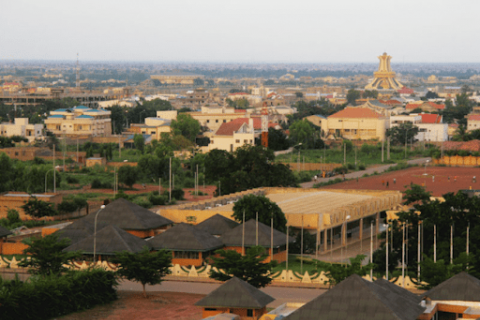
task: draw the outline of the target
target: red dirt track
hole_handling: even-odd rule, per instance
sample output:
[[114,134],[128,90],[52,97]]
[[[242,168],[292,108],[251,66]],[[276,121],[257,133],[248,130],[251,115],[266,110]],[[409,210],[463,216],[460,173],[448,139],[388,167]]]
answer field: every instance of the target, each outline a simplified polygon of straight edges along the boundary
[[[406,186],[412,183],[422,185],[426,185],[426,189],[431,192],[433,196],[441,196],[446,193],[451,192],[455,193],[461,189],[480,189],[480,168],[452,167],[427,167],[427,176],[424,175],[425,171],[425,167],[416,167],[408,169],[390,172],[384,174],[363,178],[359,178],[358,182],[354,179],[344,182],[319,188],[321,189],[355,189],[378,190],[395,190],[404,191]],[[476,183],[473,182],[473,176],[476,176]],[[396,179],[396,184],[392,183],[394,178]],[[434,181],[431,180],[434,175]],[[386,186],[388,181],[389,187]],[[382,181],[386,182],[382,185]],[[448,179],[450,176],[450,182]]]

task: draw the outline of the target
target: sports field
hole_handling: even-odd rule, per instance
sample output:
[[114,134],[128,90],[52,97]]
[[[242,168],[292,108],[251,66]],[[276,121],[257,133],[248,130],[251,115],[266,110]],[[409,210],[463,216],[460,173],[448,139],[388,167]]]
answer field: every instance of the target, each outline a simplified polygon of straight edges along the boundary
[[[380,190],[395,190],[404,191],[406,186],[412,183],[426,186],[427,191],[431,192],[433,196],[440,196],[449,192],[456,192],[461,189],[480,189],[480,168],[452,167],[426,167],[415,167],[407,169],[396,171],[364,178],[355,179],[340,183],[322,187],[319,189],[357,189]],[[475,175],[476,181],[472,180]]]

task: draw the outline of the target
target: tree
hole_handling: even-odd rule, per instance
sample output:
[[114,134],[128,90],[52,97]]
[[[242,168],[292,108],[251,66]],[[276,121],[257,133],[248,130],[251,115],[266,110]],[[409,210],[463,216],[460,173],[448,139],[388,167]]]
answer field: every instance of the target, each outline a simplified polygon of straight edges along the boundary
[[273,128],[269,128],[268,131],[268,148],[274,150],[274,151],[285,150],[289,148],[290,144],[285,133],[281,130],[277,130]]
[[378,91],[376,90],[365,90],[362,95],[364,99],[370,98],[377,99],[378,97]]
[[432,91],[428,91],[426,95],[424,96],[428,99],[437,99],[439,97],[437,93]]
[[362,265],[362,261],[367,257],[364,255],[358,255],[354,258],[349,258],[350,263],[345,265],[339,264],[333,264],[320,261],[316,261],[317,267],[318,268],[324,271],[328,279],[326,282],[331,286],[333,286],[339,283],[350,276],[356,274],[360,276],[364,276],[369,273],[372,268],[373,270],[374,264],[370,263],[366,265]]
[[25,213],[31,216],[39,218],[41,217],[50,216],[54,216],[58,214],[57,210],[55,210],[54,205],[55,204],[48,202],[39,200],[35,197],[33,196],[29,198],[29,200],[21,207],[25,212]]
[[264,196],[257,196],[252,194],[245,196],[236,202],[233,208],[233,216],[235,220],[241,223],[243,220],[243,215],[245,211],[245,221],[252,219],[256,219],[256,215],[258,212],[258,221],[269,226],[270,226],[272,216],[273,218],[273,225],[274,229],[284,232],[286,231],[286,225],[287,221],[283,212],[277,204]]
[[194,81],[194,85],[197,86],[203,86],[205,82],[205,81],[200,78],[195,78]]
[[404,205],[417,204],[419,203],[424,204],[428,203],[430,201],[431,193],[431,192],[426,191],[425,187],[415,184],[411,183],[409,187],[405,189],[403,197],[404,201]]
[[[316,241],[315,236],[312,235],[309,231],[304,229],[303,234],[303,253],[306,254],[310,254],[315,252],[316,250]],[[296,238],[295,242],[290,245],[289,249],[289,253],[291,253],[300,254],[302,250],[302,231],[296,232],[294,230],[290,229],[290,236],[294,236]]]
[[15,223],[21,222],[21,220],[18,211],[14,209],[8,209],[7,212],[7,218],[10,225],[14,224]]
[[356,104],[356,100],[360,98],[361,93],[358,91],[354,89],[349,89],[347,93],[347,99],[348,103],[354,105]]
[[143,289],[143,295],[146,299],[147,296],[145,288],[145,284],[153,285],[161,283],[166,275],[171,273],[170,269],[172,260],[172,256],[170,251],[162,250],[152,253],[149,248],[145,247],[143,250],[137,253],[132,253],[125,251],[121,252],[117,252],[115,256],[112,260],[112,262],[118,264],[117,274],[120,276],[132,281],[141,282]]
[[418,134],[419,129],[416,125],[415,127],[411,122],[406,122],[402,124],[393,128],[387,130],[387,136],[391,137],[391,140],[392,144],[400,145],[404,145],[406,141],[408,142],[414,140],[412,141],[417,141],[413,138]]
[[302,92],[295,92],[296,99],[297,98],[303,98],[304,96]]
[[266,285],[270,284],[272,280],[271,275],[271,270],[278,264],[275,260],[267,263],[263,261],[269,256],[265,249],[259,245],[246,249],[246,254],[243,256],[239,253],[233,250],[227,250],[221,249],[214,252],[220,257],[212,257],[213,262],[212,266],[218,269],[220,271],[215,271],[213,267],[210,276],[213,279],[221,281],[226,281],[230,279],[234,276],[248,283],[257,288],[265,287]]
[[183,113],[178,115],[176,120],[172,120],[171,127],[175,135],[182,135],[186,138],[192,142],[195,142],[196,137],[200,131],[200,125],[198,121],[194,119],[188,114]]
[[313,126],[308,120],[304,119],[305,120],[298,120],[293,123],[289,128],[290,132],[290,136],[298,145],[298,143],[302,143],[303,144],[305,148],[309,146],[310,142],[314,141],[313,140],[314,130]]
[[123,166],[119,168],[118,173],[118,178],[120,182],[130,187],[130,189],[137,180],[137,170],[135,167],[131,166]]
[[65,252],[62,250],[70,245],[70,240],[66,238],[59,240],[57,234],[52,234],[42,237],[28,238],[22,241],[30,247],[23,250],[23,253],[30,256],[30,259],[25,259],[19,264],[24,267],[31,267],[30,272],[44,276],[51,275],[56,275],[69,270],[63,265],[70,265],[71,261],[80,257],[80,252]]
[[145,142],[145,140],[142,134],[135,134],[134,137],[134,142],[135,148],[141,152],[142,153],[144,152]]

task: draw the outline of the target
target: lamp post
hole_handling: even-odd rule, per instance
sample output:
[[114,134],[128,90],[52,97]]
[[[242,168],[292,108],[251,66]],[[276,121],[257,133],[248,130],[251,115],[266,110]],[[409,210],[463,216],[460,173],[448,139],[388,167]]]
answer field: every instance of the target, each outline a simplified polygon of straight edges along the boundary
[[407,143],[408,131],[411,129],[413,129],[413,127],[411,128],[405,128],[405,160],[407,157]]
[[384,224],[384,226],[386,229],[386,262],[386,280],[388,281],[389,276],[388,274],[389,260],[388,243],[388,234],[389,224],[387,223],[388,224]]
[[[45,193],[47,193],[47,176],[50,171],[54,170],[55,169],[51,169],[47,171],[45,175]],[[55,185],[55,180],[54,183]]]
[[105,210],[105,205],[102,205],[99,211],[96,213],[94,223],[94,239],[93,256],[93,262],[95,265],[96,261],[96,238],[97,220],[98,215],[104,208]]
[[[348,252],[347,254],[348,248],[348,226],[347,221],[352,217],[349,215],[348,214],[345,218],[344,224],[345,234],[345,256],[348,260]],[[343,261],[343,256],[342,259]],[[343,253],[343,250],[342,251]]]
[[295,146],[294,147],[295,149],[298,145],[298,148],[299,146],[298,151],[297,167],[297,171],[300,171],[300,146],[303,144],[301,143],[300,143]]
[[428,175],[427,174],[426,170],[427,166],[427,165],[430,161],[431,160],[426,160],[425,165],[425,169],[424,176]]

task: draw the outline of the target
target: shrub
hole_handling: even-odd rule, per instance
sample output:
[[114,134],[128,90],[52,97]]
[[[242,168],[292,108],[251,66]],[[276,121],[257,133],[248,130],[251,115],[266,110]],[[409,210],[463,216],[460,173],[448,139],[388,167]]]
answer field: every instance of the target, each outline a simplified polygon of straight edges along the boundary
[[115,195],[115,199],[124,198],[122,199],[130,200],[130,196],[124,193],[123,190],[121,190]]
[[152,203],[147,199],[141,198],[135,198],[132,202],[142,207],[147,208],[147,209],[152,207]]
[[168,201],[168,197],[162,195],[158,195],[158,191],[157,190],[155,195],[153,192],[149,195],[148,199],[152,205],[165,205]]
[[349,163],[350,164],[347,164],[348,171],[349,170],[355,170],[355,168],[354,164]]
[[91,188],[94,189],[110,189],[112,188],[110,184],[107,182],[102,182],[98,179],[94,179],[91,184]]
[[7,219],[9,224],[13,224],[16,223],[21,222],[21,220],[18,211],[14,209],[8,209],[7,214]]
[[361,164],[360,166],[359,164],[359,170],[365,170],[366,169],[365,165]]
[[[172,201],[173,199],[180,200],[184,200],[184,193],[183,189],[177,188],[176,188],[172,190]],[[167,198],[169,197],[169,192],[167,189],[165,192],[164,190],[164,195],[168,197]]]
[[37,320],[56,318],[63,315],[91,308],[99,304],[104,304],[117,299],[115,287],[117,285],[115,273],[99,269],[71,272],[63,276],[30,277],[26,282],[22,282],[17,279],[10,281],[0,279],[0,313],[3,319],[39,319]]
[[69,184],[75,184],[79,183],[79,182],[78,178],[72,176],[68,176],[67,175],[66,180]]

